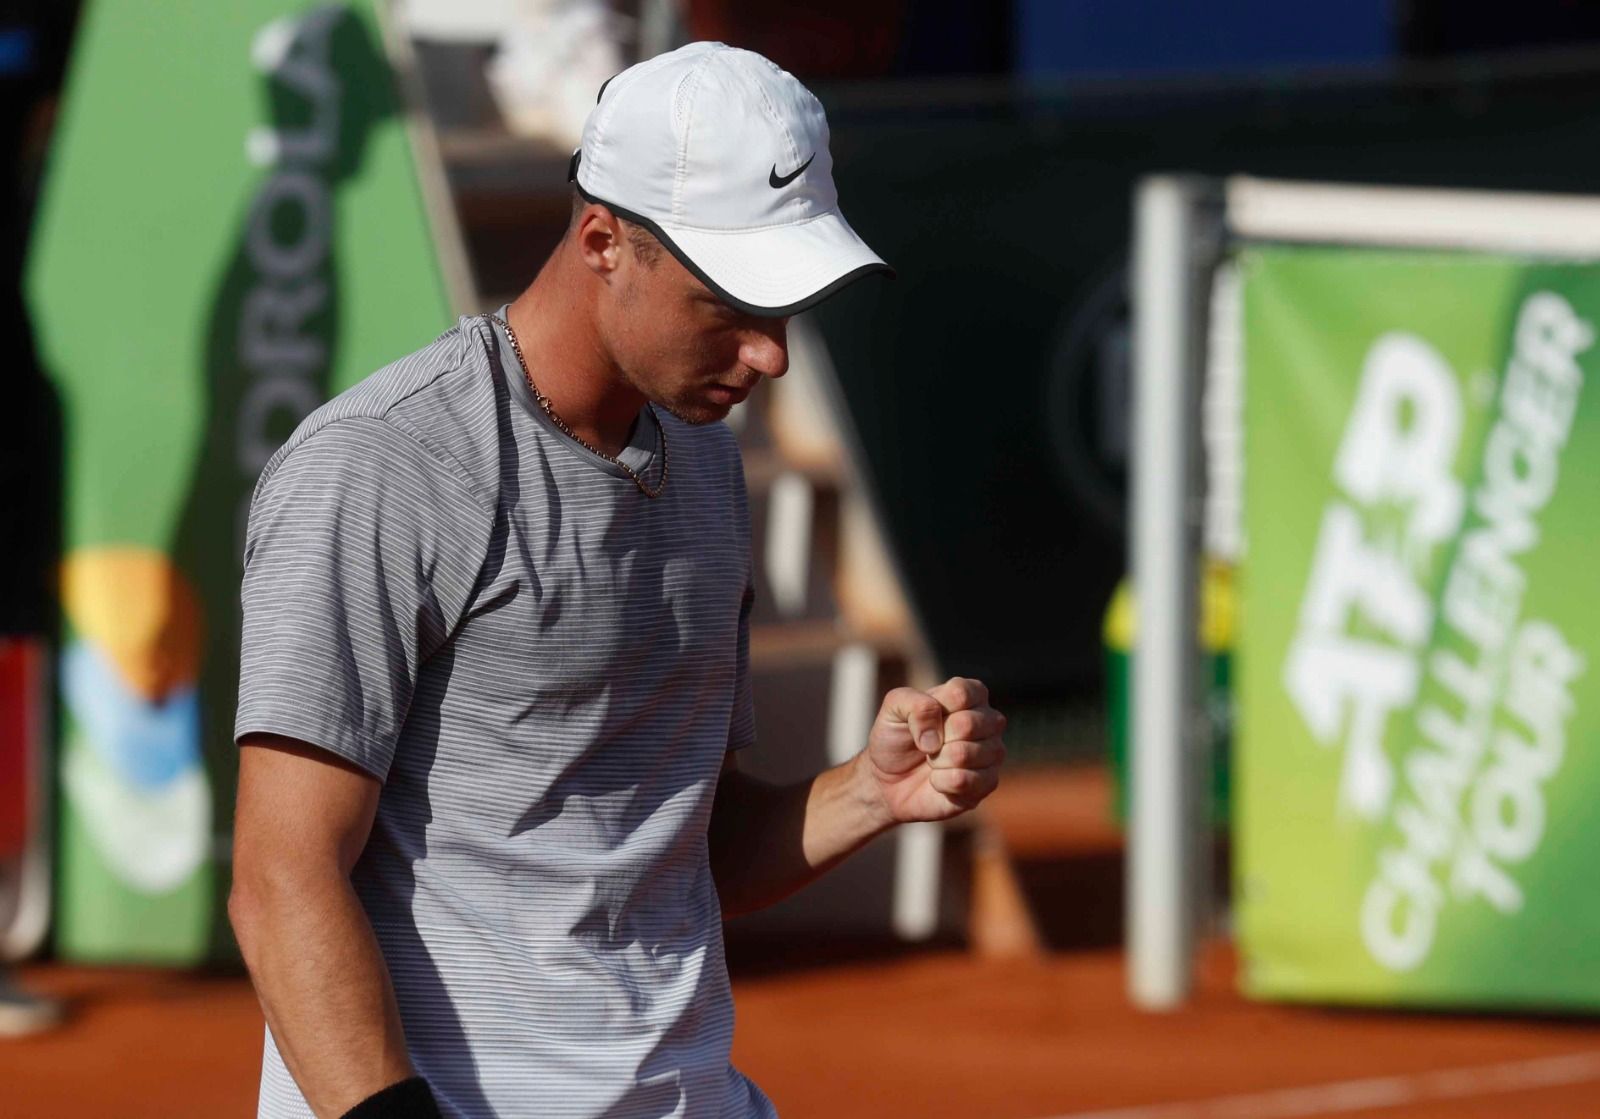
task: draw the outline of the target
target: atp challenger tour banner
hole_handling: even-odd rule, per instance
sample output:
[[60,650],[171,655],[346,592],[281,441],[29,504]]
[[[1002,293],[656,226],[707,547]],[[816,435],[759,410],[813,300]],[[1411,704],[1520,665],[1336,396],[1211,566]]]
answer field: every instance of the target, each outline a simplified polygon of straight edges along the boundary
[[1592,855],[1600,839],[1600,595],[1594,593],[1600,548],[1600,267],[1459,254],[1346,249],[1255,248],[1245,251],[1246,557],[1242,574],[1237,791],[1239,923],[1246,989],[1257,996],[1427,1004],[1572,1008],[1600,1006],[1600,894]]
[[237,685],[242,536],[251,490],[266,460],[303,417],[331,394],[436,335],[450,321],[446,296],[371,2],[318,6],[275,0],[153,5],[145,0],[96,0],[86,5],[29,261],[28,291],[43,364],[61,396],[64,429],[60,788],[59,951],[71,958],[193,962],[234,952],[224,916],[236,758],[230,731]]

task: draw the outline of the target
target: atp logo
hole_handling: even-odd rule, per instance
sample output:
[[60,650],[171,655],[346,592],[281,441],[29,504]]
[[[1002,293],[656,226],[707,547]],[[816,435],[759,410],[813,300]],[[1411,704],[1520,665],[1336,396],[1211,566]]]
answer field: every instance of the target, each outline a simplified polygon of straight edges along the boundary
[[1462,383],[1437,350],[1413,334],[1381,335],[1366,355],[1356,402],[1334,460],[1337,494],[1324,511],[1309,578],[1281,680],[1316,742],[1344,752],[1338,810],[1375,830],[1380,843],[1357,919],[1362,940],[1375,963],[1393,972],[1413,971],[1429,959],[1446,905],[1470,906],[1507,918],[1522,912],[1526,899],[1522,867],[1539,852],[1551,824],[1545,786],[1560,775],[1590,653],[1550,614],[1552,598],[1530,612],[1529,586],[1544,530],[1541,518],[1558,493],[1565,450],[1585,380],[1579,357],[1595,344],[1595,330],[1560,294],[1539,290],[1522,301],[1493,411],[1474,455],[1470,490],[1454,475],[1465,419]]
[[1435,348],[1416,335],[1394,331],[1378,338],[1365,357],[1357,398],[1337,453],[1333,473],[1341,494],[1324,512],[1308,586],[1300,608],[1298,632],[1285,663],[1283,683],[1308,728],[1321,745],[1346,750],[1339,797],[1341,810],[1371,822],[1382,818],[1394,793],[1394,769],[1383,748],[1390,715],[1414,703],[1420,682],[1419,655],[1433,623],[1433,606],[1426,582],[1442,543],[1455,537],[1463,515],[1463,488],[1453,472],[1462,430],[1463,408],[1459,378]]

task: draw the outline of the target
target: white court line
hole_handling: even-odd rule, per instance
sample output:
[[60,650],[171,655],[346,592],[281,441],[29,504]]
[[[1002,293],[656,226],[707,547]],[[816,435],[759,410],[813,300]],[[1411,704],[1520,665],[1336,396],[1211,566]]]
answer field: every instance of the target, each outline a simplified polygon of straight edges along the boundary
[[1600,1081],[1600,1050],[1574,1054],[1451,1070],[1337,1082],[1300,1088],[1220,1097],[1202,1100],[1063,1114],[1050,1119],[1294,1119],[1400,1106],[1413,1103],[1473,1097]]

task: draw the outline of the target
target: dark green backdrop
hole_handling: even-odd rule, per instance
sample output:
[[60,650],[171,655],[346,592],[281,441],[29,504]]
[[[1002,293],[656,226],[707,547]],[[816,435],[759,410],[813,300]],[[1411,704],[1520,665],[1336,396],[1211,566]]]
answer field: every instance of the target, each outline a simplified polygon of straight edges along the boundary
[[945,669],[983,676],[1008,700],[1088,698],[1099,694],[1101,615],[1125,563],[1126,422],[1126,267],[1132,185],[1141,174],[1163,171],[1583,192],[1600,189],[1600,63],[1568,59],[1559,64],[1440,65],[1408,72],[1264,78],[1230,84],[1102,85],[1028,91],[990,87],[824,89],[844,211],[859,232],[899,270],[898,280],[859,283],[818,312],[893,538]]

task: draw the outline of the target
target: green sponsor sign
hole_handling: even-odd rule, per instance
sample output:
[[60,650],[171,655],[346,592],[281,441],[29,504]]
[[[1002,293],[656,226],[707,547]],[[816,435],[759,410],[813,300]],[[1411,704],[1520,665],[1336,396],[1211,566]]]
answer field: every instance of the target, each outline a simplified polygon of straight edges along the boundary
[[1600,597],[1593,594],[1595,525],[1600,522],[1600,395],[1590,383],[1600,368],[1600,268],[1467,254],[1258,247],[1244,251],[1246,367],[1246,560],[1241,573],[1237,779],[1238,921],[1247,991],[1260,996],[1341,1001],[1567,1008],[1600,1006],[1600,893],[1594,891],[1591,852],[1599,841],[1600,745]]
[[42,360],[61,398],[65,434],[60,871],[58,949],[71,958],[191,962],[233,953],[224,914],[236,757],[230,730],[236,693],[241,536],[250,493],[262,465],[295,425],[324,399],[448,326],[448,303],[372,2],[318,6],[275,0],[150,5],[144,0],[96,0],[85,8],[26,278]]

